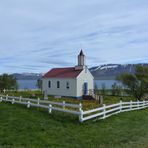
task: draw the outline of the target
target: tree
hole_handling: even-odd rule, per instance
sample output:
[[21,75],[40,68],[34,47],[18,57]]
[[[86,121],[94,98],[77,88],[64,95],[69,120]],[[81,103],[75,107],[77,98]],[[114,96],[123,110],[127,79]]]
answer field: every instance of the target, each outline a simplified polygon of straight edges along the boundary
[[110,91],[112,91],[112,95],[115,96],[116,94],[116,90],[117,84],[115,82],[112,86],[112,90]]
[[101,93],[104,97],[106,94],[106,87],[105,83],[102,83],[101,89]]
[[15,77],[11,75],[5,74],[4,74],[0,76],[0,89],[1,91],[5,89],[12,89],[16,90],[18,87],[18,85]]
[[117,80],[121,81],[125,86],[126,88],[126,92],[139,100],[141,100],[142,96],[143,98],[145,94],[146,95],[147,92],[148,94],[148,67],[141,66],[139,65],[140,66],[136,66],[135,70],[135,74],[124,73],[117,77]]
[[116,81],[112,86],[112,90],[111,91],[113,96],[118,95],[120,95],[122,90],[122,86],[118,85],[117,85]]
[[97,84],[95,82],[94,87],[94,94],[98,94],[99,92]]

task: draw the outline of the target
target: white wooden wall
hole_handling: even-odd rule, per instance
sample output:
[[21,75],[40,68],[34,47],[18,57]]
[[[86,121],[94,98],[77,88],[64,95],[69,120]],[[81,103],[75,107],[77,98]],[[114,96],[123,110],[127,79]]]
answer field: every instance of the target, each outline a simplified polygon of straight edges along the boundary
[[[76,91],[76,79],[66,78],[50,78],[46,79],[48,78],[45,79],[44,77],[43,82],[43,91],[46,91],[48,95],[63,96],[73,96],[73,97],[77,96]],[[57,88],[57,81],[60,81],[60,88]],[[48,87],[48,81],[51,81],[51,88]],[[66,83],[69,82],[69,89],[66,88]]]

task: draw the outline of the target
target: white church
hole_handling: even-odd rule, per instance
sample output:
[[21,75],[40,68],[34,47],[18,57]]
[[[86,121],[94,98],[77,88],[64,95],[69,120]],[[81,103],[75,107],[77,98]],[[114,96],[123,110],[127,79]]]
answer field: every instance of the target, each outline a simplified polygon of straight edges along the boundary
[[61,96],[67,97],[78,98],[80,99],[84,96],[88,95],[89,91],[94,89],[94,78],[87,67],[85,61],[86,63],[86,58],[82,50],[81,50],[79,55],[78,56],[78,65],[74,67],[60,68],[54,68],[49,71],[43,76],[42,82],[42,89],[44,93],[44,94],[56,96],[62,97]]

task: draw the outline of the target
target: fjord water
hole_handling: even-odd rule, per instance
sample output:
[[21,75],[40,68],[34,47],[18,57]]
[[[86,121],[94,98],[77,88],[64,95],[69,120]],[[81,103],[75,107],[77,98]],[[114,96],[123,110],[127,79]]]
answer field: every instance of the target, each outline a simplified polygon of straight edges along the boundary
[[[37,80],[17,80],[19,87],[19,89],[38,89],[37,84]],[[96,80],[95,79],[94,84],[97,85],[97,88],[100,89],[103,87],[101,86],[105,84],[106,89],[110,89],[115,82],[116,82],[116,83],[121,85],[122,84],[115,80]]]
[[19,90],[20,89],[37,89],[38,88],[37,85],[37,80],[17,80]]
[[106,90],[107,89],[111,89],[113,84],[116,83],[118,85],[122,86],[122,83],[118,82],[120,81],[114,80],[95,80],[94,83],[97,87],[99,89],[101,89],[103,84],[104,85],[105,85]]

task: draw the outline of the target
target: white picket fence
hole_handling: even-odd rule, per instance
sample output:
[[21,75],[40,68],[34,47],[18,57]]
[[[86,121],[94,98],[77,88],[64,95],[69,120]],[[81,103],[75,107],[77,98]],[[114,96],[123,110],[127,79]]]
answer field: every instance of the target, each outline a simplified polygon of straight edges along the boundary
[[12,92],[19,91],[17,92],[22,91],[40,91],[40,89],[16,89],[18,90],[10,89],[3,89],[2,91],[3,93]]
[[30,106],[37,107],[48,109],[48,113],[52,113],[52,110],[69,113],[75,115],[76,115],[79,117],[79,121],[82,122],[86,121],[87,120],[95,118],[98,119],[106,119],[106,118],[119,113],[124,112],[143,109],[148,107],[148,101],[137,101],[133,102],[133,101],[128,102],[124,102],[120,101],[120,102],[116,104],[108,105],[106,106],[104,103],[103,107],[99,107],[91,110],[83,111],[81,102],[80,104],[74,104],[66,103],[65,101],[61,102],[56,102],[41,100],[38,98],[39,99],[22,98],[21,96],[19,97],[10,96],[6,95],[0,95],[0,102],[4,101],[9,102],[10,102],[13,104],[15,103],[27,105],[27,109],[28,108],[32,107]]
[[48,112],[51,113],[52,113],[53,110],[57,111],[64,112],[79,116],[80,118],[81,116],[80,114],[82,109],[82,105],[81,103],[79,104],[74,104],[66,103],[65,101],[61,102],[56,102],[41,100],[38,98],[38,99],[22,98],[21,96],[19,97],[4,95],[0,95],[0,102],[4,101],[5,102],[11,102],[13,104],[15,103],[20,104],[27,105],[27,108],[30,108],[31,106],[36,107],[48,109]]
[[102,119],[106,119],[106,118],[119,113],[124,112],[135,110],[138,110],[143,109],[148,107],[148,101],[138,101],[134,102],[132,101],[128,102],[124,102],[120,101],[120,102],[116,104],[108,105],[106,106],[104,103],[103,107],[101,107],[94,109],[86,111],[83,112],[83,115],[82,122],[93,118]]

